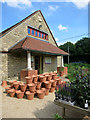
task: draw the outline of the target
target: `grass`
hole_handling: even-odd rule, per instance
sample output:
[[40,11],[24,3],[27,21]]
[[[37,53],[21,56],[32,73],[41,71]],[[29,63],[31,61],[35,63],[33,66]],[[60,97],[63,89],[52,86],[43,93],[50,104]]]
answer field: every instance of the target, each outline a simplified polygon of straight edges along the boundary
[[90,71],[90,64],[82,63],[71,63],[69,64],[65,64],[65,67],[68,67],[68,75],[66,77],[71,81],[75,80],[76,79],[76,75],[81,68],[81,66],[84,71],[88,70],[89,73]]

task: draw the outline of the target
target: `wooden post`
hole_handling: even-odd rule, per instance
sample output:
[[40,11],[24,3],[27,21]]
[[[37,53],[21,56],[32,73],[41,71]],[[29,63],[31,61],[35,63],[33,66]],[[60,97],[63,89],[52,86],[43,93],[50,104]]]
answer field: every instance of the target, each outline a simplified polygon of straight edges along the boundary
[[62,117],[65,117],[65,107],[62,107]]

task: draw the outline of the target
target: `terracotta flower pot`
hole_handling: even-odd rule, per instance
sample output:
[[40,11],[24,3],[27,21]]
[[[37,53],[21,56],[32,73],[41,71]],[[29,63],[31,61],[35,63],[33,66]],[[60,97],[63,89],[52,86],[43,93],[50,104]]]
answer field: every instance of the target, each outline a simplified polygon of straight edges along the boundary
[[45,95],[44,91],[42,90],[37,90],[37,94],[39,99],[43,99]]
[[48,71],[47,73],[43,73],[44,76],[49,75]]
[[56,87],[56,85],[57,81],[55,80],[51,80],[51,85],[52,87]]
[[24,92],[20,91],[22,90],[18,90],[16,91],[17,97],[18,99],[22,99],[24,95]]
[[41,82],[37,82],[36,89],[38,89],[38,91],[41,87]]
[[31,76],[33,77],[33,81],[34,83],[37,82],[38,78],[38,76],[36,75]]
[[41,82],[45,82],[46,80],[46,76],[41,76],[39,77],[40,81]]
[[46,95],[46,88],[41,88],[41,89]]
[[7,81],[5,80],[2,81],[2,86],[5,87],[3,86],[7,86]]
[[30,83],[29,85],[28,83],[29,89],[30,92],[34,92],[35,90],[35,84],[34,83]]
[[46,81],[45,83],[44,81],[46,89],[50,89],[51,87],[51,82],[50,81]]
[[8,92],[10,96],[10,97],[14,97],[15,95],[15,89],[12,89],[8,90]]
[[26,81],[27,85],[28,84],[32,83],[32,77],[25,77]]
[[9,83],[11,87],[12,89],[13,87],[14,82],[18,82],[16,81],[9,81]]
[[56,80],[57,76],[56,74],[52,74],[52,79],[55,80]]
[[49,90],[51,89],[46,89],[45,95],[48,95],[49,94]]
[[16,91],[17,90],[18,90],[19,87],[19,83],[18,82],[14,82],[13,85]]
[[52,76],[50,75],[45,75],[48,82],[49,81],[52,79]]
[[64,71],[60,71],[60,76],[63,76],[64,75]]
[[9,92],[7,91],[11,89],[11,87],[6,87],[5,90],[8,95]]
[[59,79],[56,79],[57,83],[57,85],[60,85],[61,81],[60,77]]
[[55,87],[51,87],[50,90],[51,93],[53,93],[55,89]]
[[22,83],[23,84],[20,84],[21,91],[23,92],[27,91],[26,90],[27,85]]
[[35,92],[34,94],[34,92],[30,93],[32,92],[28,91],[27,90],[26,95],[28,100],[32,100],[34,97]]

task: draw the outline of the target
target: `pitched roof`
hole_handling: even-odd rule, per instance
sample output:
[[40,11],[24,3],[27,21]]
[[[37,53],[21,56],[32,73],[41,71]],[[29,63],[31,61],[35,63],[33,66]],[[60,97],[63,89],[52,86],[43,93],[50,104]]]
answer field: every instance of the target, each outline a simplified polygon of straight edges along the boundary
[[37,13],[38,12],[40,12],[49,30],[54,40],[56,45],[58,46],[54,37],[45,19],[41,11],[42,10],[38,10],[36,11],[25,18],[19,22],[12,26],[8,28],[0,33],[0,37],[2,37],[6,34],[11,30],[26,20],[30,17]]
[[39,52],[43,54],[60,55],[70,55],[57,47],[53,45],[52,44],[45,41],[39,40],[35,38],[29,37],[27,37],[25,38],[10,49],[10,51],[22,49],[23,50],[29,50],[33,52]]

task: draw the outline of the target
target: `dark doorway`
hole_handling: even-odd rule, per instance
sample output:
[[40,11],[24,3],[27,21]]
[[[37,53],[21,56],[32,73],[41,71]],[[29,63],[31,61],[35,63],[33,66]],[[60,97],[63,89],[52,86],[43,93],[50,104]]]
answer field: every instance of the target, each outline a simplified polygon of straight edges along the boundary
[[43,73],[43,57],[41,56],[35,56],[35,70],[39,70],[38,71],[39,74]]

